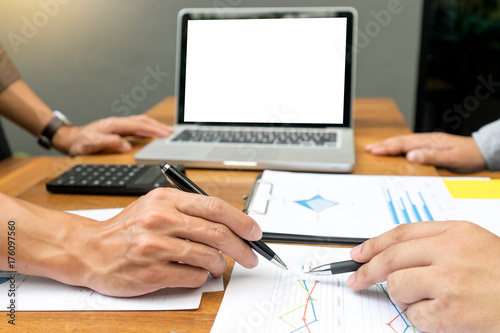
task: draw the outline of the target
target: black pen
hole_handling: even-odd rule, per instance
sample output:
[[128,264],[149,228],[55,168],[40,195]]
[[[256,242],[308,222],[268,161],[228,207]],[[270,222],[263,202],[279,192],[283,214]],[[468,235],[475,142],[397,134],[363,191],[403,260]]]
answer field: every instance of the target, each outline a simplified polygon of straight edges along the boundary
[[[182,173],[174,167],[164,162],[161,162],[160,167],[162,172],[166,177],[169,182],[176,188],[183,191],[208,196],[205,192],[194,183]],[[287,265],[261,240],[257,241],[248,241],[243,239],[248,245],[265,258],[281,268],[287,269]]]
[[346,261],[336,262],[323,265],[311,269],[305,274],[318,275],[331,275],[344,273],[349,272],[357,271],[364,263],[359,263],[352,260],[348,260]]

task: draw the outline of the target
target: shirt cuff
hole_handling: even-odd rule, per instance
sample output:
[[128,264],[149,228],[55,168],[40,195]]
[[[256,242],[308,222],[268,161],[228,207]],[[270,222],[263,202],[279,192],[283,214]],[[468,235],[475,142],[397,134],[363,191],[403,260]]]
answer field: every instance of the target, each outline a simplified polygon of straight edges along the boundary
[[500,171],[500,119],[482,127],[476,132],[472,133],[472,137],[473,137],[482,155],[485,160],[487,166],[490,171]]

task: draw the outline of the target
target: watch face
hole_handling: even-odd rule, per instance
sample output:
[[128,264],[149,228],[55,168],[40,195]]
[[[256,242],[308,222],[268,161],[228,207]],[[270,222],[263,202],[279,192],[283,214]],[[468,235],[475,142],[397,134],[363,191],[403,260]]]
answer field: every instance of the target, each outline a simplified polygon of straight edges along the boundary
[[61,112],[57,110],[54,110],[52,115],[58,118],[63,121],[64,125],[71,125],[71,122],[68,117]]

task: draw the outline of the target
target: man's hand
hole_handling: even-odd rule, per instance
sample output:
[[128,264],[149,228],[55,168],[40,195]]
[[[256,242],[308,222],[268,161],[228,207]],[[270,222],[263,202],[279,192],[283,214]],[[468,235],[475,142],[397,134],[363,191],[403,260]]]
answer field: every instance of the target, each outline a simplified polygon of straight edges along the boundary
[[412,163],[427,164],[445,168],[458,173],[470,173],[482,171],[486,169],[486,165],[485,161],[472,137],[467,137],[435,132],[437,133],[426,133],[405,135],[393,137],[381,142],[371,144],[366,146],[366,151],[376,155],[395,155],[406,154],[406,158]]
[[445,222],[424,222],[402,225],[380,236],[369,240],[351,251],[352,259],[359,262],[368,262],[348,278],[348,284],[351,289],[360,290],[380,282],[387,281],[387,287],[390,298],[397,305],[406,310],[408,317],[415,326],[424,332],[500,332],[500,317],[497,313],[500,309],[500,238],[473,223],[460,221],[447,221]]
[[262,236],[261,230],[256,222],[248,216],[222,200],[216,198],[186,193],[173,189],[155,189],[131,204],[118,215],[107,221],[97,223],[82,235],[82,258],[81,273],[74,272],[82,280],[76,283],[87,286],[106,295],[119,296],[133,296],[152,292],[165,287],[197,287],[203,285],[207,279],[209,273],[215,277],[222,275],[226,268],[226,263],[220,251],[224,252],[245,267],[252,268],[258,264],[258,259],[255,253],[240,237],[251,241],[259,240]]
[[130,151],[132,145],[123,137],[127,136],[150,137],[158,136],[161,137],[166,137],[173,133],[172,127],[159,122],[148,116],[144,115],[135,115],[127,117],[111,117],[95,121],[87,125],[79,127],[74,126],[70,127],[64,126],[59,129],[54,136],[53,141],[54,145],[59,151],[73,156],[78,155],[85,155],[97,153],[122,153]]

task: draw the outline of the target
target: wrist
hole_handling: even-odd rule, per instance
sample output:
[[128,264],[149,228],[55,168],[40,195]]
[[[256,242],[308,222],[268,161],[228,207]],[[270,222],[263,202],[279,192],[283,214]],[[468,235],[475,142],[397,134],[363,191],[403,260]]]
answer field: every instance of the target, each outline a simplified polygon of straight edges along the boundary
[[62,127],[67,126],[65,127],[71,126],[71,122],[69,120],[64,114],[56,110],[52,112],[52,117],[49,121],[45,126],[38,137],[38,144],[46,149],[50,149],[53,145],[53,140],[55,135],[60,131]]
[[73,126],[62,126],[54,135],[52,139],[52,145],[55,149],[64,154],[71,155],[71,147],[74,140],[75,134],[78,130],[78,128]]
[[[18,273],[50,278],[65,283],[73,285],[85,285],[87,274],[84,258],[88,256],[87,237],[90,233],[89,229],[93,229],[96,222],[86,218],[63,212],[47,209],[24,201],[0,194],[0,210],[15,224],[16,236],[19,240],[16,250],[16,269]],[[2,222],[1,227],[8,224]]]

